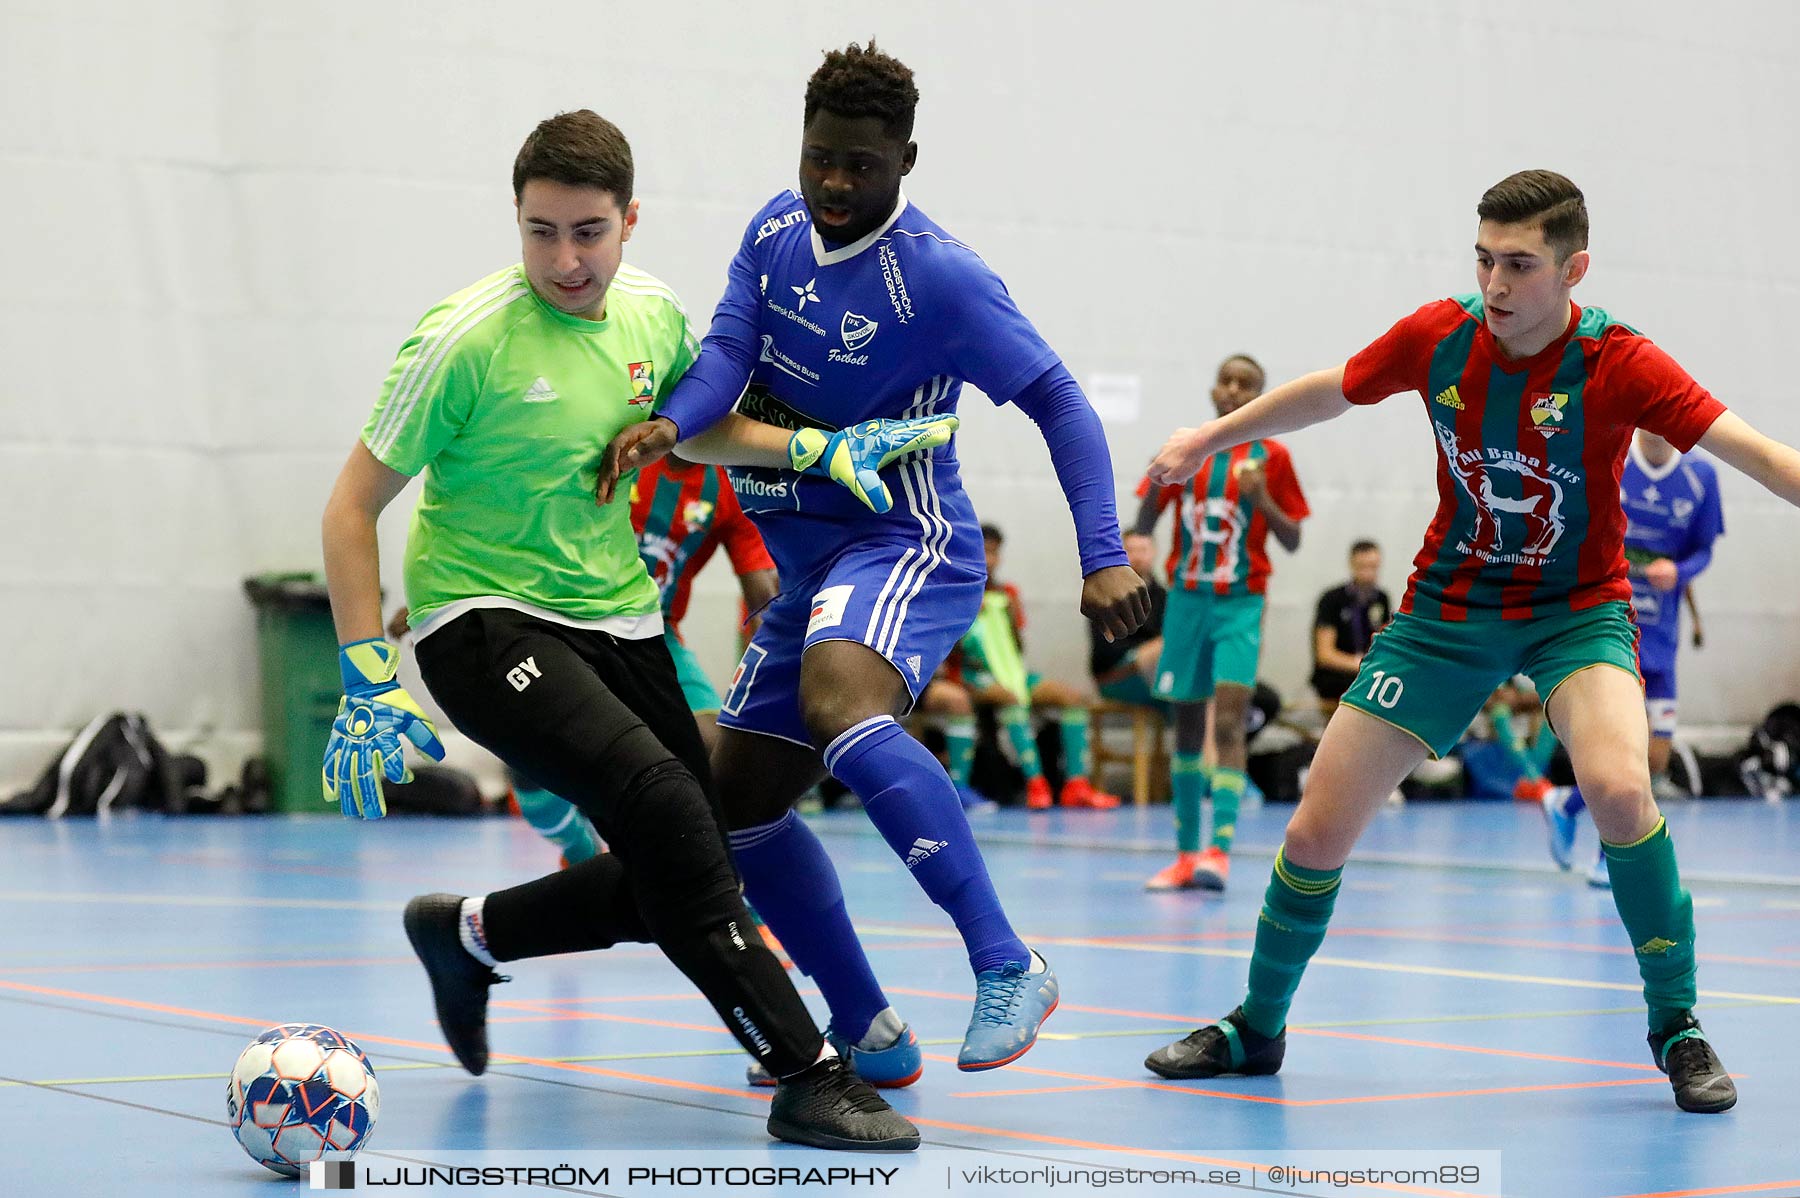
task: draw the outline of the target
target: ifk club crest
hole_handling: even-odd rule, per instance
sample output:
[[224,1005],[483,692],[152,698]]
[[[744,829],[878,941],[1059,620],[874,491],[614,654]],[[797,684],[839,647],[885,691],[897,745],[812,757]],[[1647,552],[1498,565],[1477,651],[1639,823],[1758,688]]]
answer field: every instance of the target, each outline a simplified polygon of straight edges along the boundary
[[840,326],[840,332],[846,349],[853,352],[861,348],[875,336],[880,323],[850,311],[845,311]]

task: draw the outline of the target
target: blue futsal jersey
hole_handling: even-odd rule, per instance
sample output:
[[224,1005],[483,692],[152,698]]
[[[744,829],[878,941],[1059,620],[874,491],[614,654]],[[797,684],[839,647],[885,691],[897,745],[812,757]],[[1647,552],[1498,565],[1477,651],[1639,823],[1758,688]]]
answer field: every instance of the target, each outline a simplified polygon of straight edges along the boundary
[[[974,251],[953,238],[901,195],[890,221],[857,242],[832,249],[817,235],[799,193],[789,188],[776,195],[751,218],[703,349],[752,367],[738,410],[745,415],[786,428],[843,428],[861,420],[944,414],[955,410],[965,381],[978,387],[996,403],[1007,403],[1060,360],[1019,310],[1001,280]],[[803,587],[849,540],[889,535],[923,539],[927,552],[980,564],[981,546],[976,516],[962,485],[953,443],[887,473],[894,508],[876,517],[845,488],[826,478],[770,469],[726,468],[741,505],[757,524],[788,588]],[[680,397],[663,412],[682,422]]]
[[[1646,671],[1672,668],[1678,646],[1682,588],[1710,564],[1713,542],[1724,530],[1717,475],[1711,462],[1692,454],[1677,454],[1659,468],[1648,463],[1634,444],[1627,458],[1621,480],[1621,500],[1627,522],[1624,544],[1631,571],[1634,610],[1641,633],[1640,654]],[[1660,557],[1675,561],[1680,579],[1675,590],[1664,592],[1653,590],[1643,577],[1643,567]]]

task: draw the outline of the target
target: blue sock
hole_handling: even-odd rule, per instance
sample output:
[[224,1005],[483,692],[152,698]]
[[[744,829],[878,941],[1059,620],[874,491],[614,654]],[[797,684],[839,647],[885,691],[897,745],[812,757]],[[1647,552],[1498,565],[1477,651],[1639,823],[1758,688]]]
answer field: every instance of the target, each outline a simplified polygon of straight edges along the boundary
[[799,969],[817,983],[830,1008],[833,1027],[854,1043],[865,1036],[874,1018],[889,1005],[851,925],[836,871],[813,831],[791,811],[775,822],[730,833],[730,843],[748,897]]
[[1570,816],[1577,815],[1586,808],[1586,802],[1580,791],[1579,786],[1572,786],[1564,800],[1563,806],[1566,814]]
[[1000,903],[951,781],[938,761],[890,716],[868,718],[839,735],[824,751],[824,762],[831,773],[860,797],[871,820],[929,897],[950,915],[965,943],[973,969],[978,973],[1012,962],[1029,965],[1029,952],[1013,931]]

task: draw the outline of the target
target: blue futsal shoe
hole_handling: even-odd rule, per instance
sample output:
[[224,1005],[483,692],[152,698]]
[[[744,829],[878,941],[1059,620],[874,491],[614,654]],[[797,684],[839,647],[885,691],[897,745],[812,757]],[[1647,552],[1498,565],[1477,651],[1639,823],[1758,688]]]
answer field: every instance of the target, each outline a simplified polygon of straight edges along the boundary
[[1574,816],[1567,811],[1566,802],[1569,792],[1567,787],[1554,787],[1540,801],[1546,824],[1549,853],[1560,869],[1566,870],[1573,869],[1573,849],[1576,836],[1576,821]]
[[[828,1025],[825,1037],[841,1058],[850,1063],[855,1075],[874,1088],[903,1088],[914,1083],[923,1075],[922,1049],[910,1025],[904,1025],[898,1037],[889,1047],[876,1050],[864,1050],[852,1044]],[[746,1070],[746,1080],[751,1086],[774,1087],[778,1083],[759,1062],[751,1061]]]
[[1611,889],[1610,871],[1607,858],[1602,851],[1590,868],[1587,875],[1587,884],[1591,887],[1597,889]]
[[982,1071],[1003,1066],[1020,1057],[1034,1045],[1040,1026],[1059,1004],[1060,987],[1056,976],[1041,956],[1033,952],[1030,966],[1010,962],[998,969],[978,973],[975,1008],[958,1057],[958,1068],[963,1071]]

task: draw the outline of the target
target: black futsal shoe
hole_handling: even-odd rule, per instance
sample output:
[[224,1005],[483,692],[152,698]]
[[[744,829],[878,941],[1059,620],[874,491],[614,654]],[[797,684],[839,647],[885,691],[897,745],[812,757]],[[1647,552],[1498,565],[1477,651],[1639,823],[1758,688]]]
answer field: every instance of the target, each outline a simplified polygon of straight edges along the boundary
[[801,1073],[781,1080],[774,1096],[766,1129],[777,1139],[825,1149],[882,1152],[906,1152],[918,1149],[921,1134],[908,1120],[895,1111],[837,1055],[823,1059]]
[[1158,1049],[1145,1059],[1146,1068],[1163,1077],[1173,1079],[1196,1079],[1227,1075],[1271,1075],[1280,1069],[1285,1053],[1285,1030],[1273,1037],[1264,1036],[1249,1026],[1240,1007],[1218,1022],[1200,1028],[1183,1039]]
[[1688,1112],[1715,1113],[1730,1109],[1738,1101],[1735,1085],[1705,1037],[1691,1011],[1669,1027],[1649,1035],[1648,1042],[1657,1066],[1668,1075],[1678,1106]]
[[415,897],[405,906],[404,925],[408,939],[426,971],[431,984],[438,1022],[447,1042],[462,1066],[471,1074],[480,1075],[487,1069],[489,1055],[486,1020],[489,987],[508,980],[474,958],[463,946],[460,935],[462,896],[439,893]]

